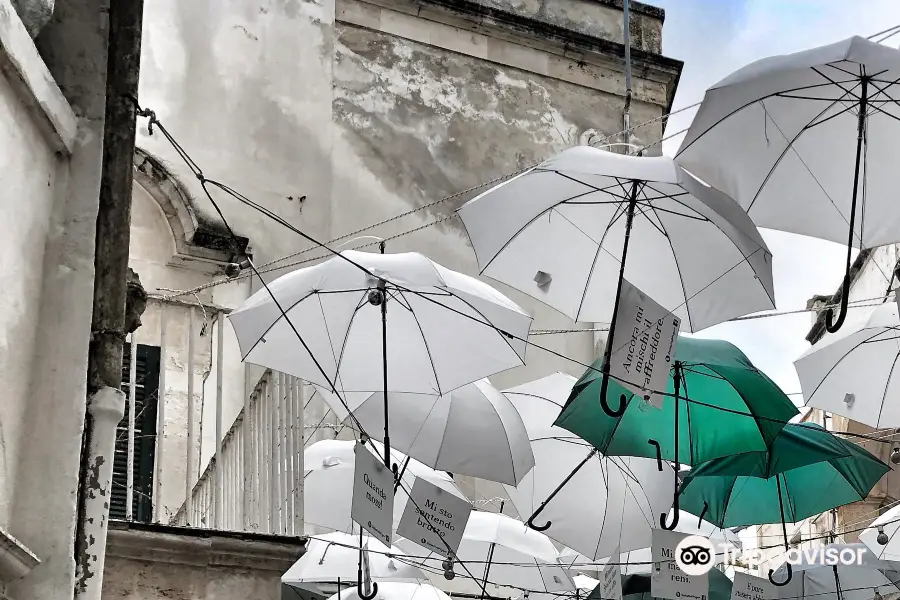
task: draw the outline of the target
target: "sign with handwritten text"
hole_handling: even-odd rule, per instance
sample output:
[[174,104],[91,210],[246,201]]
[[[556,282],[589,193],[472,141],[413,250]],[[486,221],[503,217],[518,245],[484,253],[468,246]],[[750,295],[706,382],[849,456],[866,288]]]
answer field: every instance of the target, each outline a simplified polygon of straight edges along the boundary
[[732,589],[731,600],[770,600],[778,597],[778,593],[777,589],[768,579],[752,576],[742,572],[735,572]]
[[405,508],[397,529],[397,534],[423,547],[443,556],[452,556],[458,549],[467,523],[473,507],[465,500],[421,478],[416,479],[410,492],[410,499]]
[[656,392],[666,392],[670,371],[681,320],[624,279],[616,319],[616,328],[612,335],[613,345],[610,360],[610,376],[618,383],[657,408],[662,408],[664,396]]
[[394,497],[393,488],[393,474],[380,459],[367,450],[362,444],[355,444],[355,468],[351,515],[352,520],[374,537],[389,547],[392,540],[393,506]]

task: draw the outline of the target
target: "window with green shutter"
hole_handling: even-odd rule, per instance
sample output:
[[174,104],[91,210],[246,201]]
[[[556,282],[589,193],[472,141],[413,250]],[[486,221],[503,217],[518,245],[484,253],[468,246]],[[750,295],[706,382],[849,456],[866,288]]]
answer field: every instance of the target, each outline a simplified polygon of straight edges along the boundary
[[[155,452],[160,352],[159,347],[139,344],[136,351],[135,412],[132,514],[135,521],[150,522],[152,518],[154,456]],[[110,518],[124,520],[126,516],[129,402],[126,398],[125,415],[117,427],[110,508]],[[130,344],[126,342],[124,348],[122,379],[122,390],[128,395],[130,388]]]

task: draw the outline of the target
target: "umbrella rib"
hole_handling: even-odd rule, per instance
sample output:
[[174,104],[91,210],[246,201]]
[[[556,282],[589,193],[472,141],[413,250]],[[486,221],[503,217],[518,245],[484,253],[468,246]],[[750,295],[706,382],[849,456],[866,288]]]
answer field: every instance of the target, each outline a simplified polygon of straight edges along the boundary
[[[615,188],[617,185],[621,188],[620,178],[616,177],[612,177],[617,182],[605,187],[601,188],[557,170],[553,172],[562,177],[570,180],[576,183],[583,185],[592,189],[593,191],[607,193],[615,198],[619,198],[619,200],[627,202],[628,198],[624,196],[620,197],[613,194],[610,190]],[[624,189],[622,193],[628,193]],[[604,175],[600,176],[609,177]]]
[[823,385],[825,381],[831,374],[841,363],[844,359],[861,346],[868,341],[884,333],[884,330],[880,330],[868,338],[862,340],[849,349],[831,366],[814,389],[809,395],[806,400],[806,405],[809,405],[809,403],[817,392],[819,388]]
[[[683,295],[685,298],[683,305],[685,308],[687,315],[688,326],[691,331],[693,331],[693,320],[691,316],[690,303],[691,298],[688,297],[680,265],[671,239],[658,214],[657,216],[663,228],[663,232],[666,240],[671,249],[673,260],[674,261],[681,285]],[[702,289],[698,294],[703,291]]]
[[[808,123],[804,130],[808,130],[828,122],[847,113],[851,113],[858,107],[854,105],[849,105],[844,107],[841,111],[835,113],[825,118],[818,121],[813,120]],[[821,112],[816,118],[822,114]]]
[[[279,315],[266,329],[259,337],[257,341],[249,348],[246,354],[242,358],[243,362],[257,346],[283,317],[280,313]],[[299,300],[284,310],[285,315],[305,300],[318,293],[313,291],[299,299]]]
[[[341,350],[339,354],[339,358],[336,363],[335,368],[335,378],[341,380],[341,387],[342,391],[346,396],[346,390],[343,385],[342,379],[340,376],[343,359],[352,326],[355,319],[366,300],[368,289],[362,290],[364,294],[353,314],[350,319],[344,339],[341,345]],[[348,409],[348,413],[351,412],[345,401],[341,403]],[[323,309],[323,321],[325,320]]]
[[[769,442],[765,438],[760,427],[760,416],[756,415],[747,400],[743,395],[731,382],[725,379],[742,400],[749,414],[753,419],[756,424],[757,431],[766,447],[769,447]],[[706,365],[709,369],[723,378],[726,378],[711,365]]]
[[441,387],[436,368],[434,363],[432,354],[426,337],[422,328],[421,324],[415,311],[410,309],[410,311],[415,321],[420,332],[425,349],[430,362],[437,387],[437,392],[441,394]]
[[[481,273],[485,272],[499,255],[503,253],[510,244],[525,230],[543,216],[553,212],[556,206],[555,205],[541,211],[526,223],[509,238],[497,251],[494,255],[485,265],[480,271]],[[596,192],[593,190],[588,191],[577,195],[569,199],[569,200],[589,195]],[[565,201],[558,203],[559,204],[565,203]]]
[[[325,328],[329,343],[332,353],[332,357],[336,366],[335,383],[341,382],[341,390],[346,396],[346,391],[343,387],[340,376],[340,367],[341,361],[336,354],[327,319],[324,312],[324,307],[320,296],[317,293],[317,299],[320,306],[320,311],[322,315],[322,321]],[[348,327],[341,349],[341,359],[349,335],[350,328]],[[359,303],[354,311],[354,316],[361,307]],[[352,323],[352,316],[351,318],[351,325]]]
[[[722,117],[717,121],[709,126],[706,130],[701,133],[684,148],[680,148],[676,157],[689,149],[694,144],[718,125],[736,114],[753,105],[771,97],[776,93],[774,93],[750,101],[736,108]],[[828,83],[820,83],[807,86],[803,86],[789,90],[785,90],[777,93],[788,93],[832,85]]]
[[[643,488],[639,480],[632,470],[630,464],[626,465],[623,460],[620,462],[615,459],[620,457],[610,457],[610,461],[614,463],[619,468],[621,473],[625,476],[626,484],[633,497],[637,500],[637,496],[633,487],[632,483],[636,484],[639,489],[643,494],[652,512],[652,506],[649,498]],[[655,528],[654,516],[647,514],[641,507],[640,510],[645,520],[651,529]],[[631,458],[641,458],[639,457],[628,457]],[[623,516],[624,514],[624,505],[623,507]]]
[[837,207],[833,200],[811,170],[806,162],[795,148],[796,141],[807,131],[810,125],[829,110],[836,104],[842,101],[842,97],[830,104],[817,114],[789,141],[781,128],[766,108],[763,101],[761,99],[760,104],[766,116],[773,124],[787,144],[761,183],[751,202],[746,211],[748,215],[753,206],[765,187],[780,164],[789,151],[793,151],[803,166],[835,208],[844,221],[848,221]]
[[601,473],[606,491],[605,507],[601,524],[600,532],[593,554],[595,558],[598,551],[599,551],[600,543],[605,527],[606,520],[610,509],[610,487],[603,459],[599,458],[600,463]]
[[[843,81],[839,82],[821,72],[816,66],[812,66],[811,70],[828,81],[832,85],[845,92],[845,95],[849,94],[857,103],[861,98],[853,93],[853,90],[861,84],[862,73],[850,75],[855,79],[850,81]],[[852,88],[845,88],[844,85],[851,83],[851,82],[855,80],[856,83]],[[843,100],[843,96],[838,100],[839,101]]]
[[878,90],[878,92],[872,95],[872,98],[867,99],[867,102],[874,102],[879,95],[884,95],[888,100],[879,100],[879,102],[885,103],[889,102],[897,104],[897,102],[887,91],[887,89],[900,83],[900,76],[898,78],[892,81],[880,81],[877,83],[884,83],[883,87],[878,85],[870,79],[870,82],[874,88]]
[[[487,326],[497,332],[516,356],[521,364],[520,366],[525,364],[523,359],[521,358],[513,347],[509,340],[514,337],[500,329],[496,326],[480,311],[474,306],[463,298],[457,295],[448,289],[449,294],[453,297],[459,300],[480,316],[483,320],[482,324]],[[478,322],[478,320],[460,311],[456,311]],[[528,334],[526,334],[526,339],[522,341],[528,344],[527,340]]]
[[882,401],[876,423],[877,428],[880,424],[887,393],[893,374],[895,368],[900,357],[900,352],[898,352],[895,357],[893,362],[885,384]]

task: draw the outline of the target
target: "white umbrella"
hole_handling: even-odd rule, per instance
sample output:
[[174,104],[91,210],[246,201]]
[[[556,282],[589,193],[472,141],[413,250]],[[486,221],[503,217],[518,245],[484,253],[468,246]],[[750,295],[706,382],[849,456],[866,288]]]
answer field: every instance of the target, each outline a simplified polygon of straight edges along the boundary
[[[729,548],[738,550],[743,547],[739,535],[727,529],[722,529],[704,520],[700,521],[695,515],[680,510],[680,517],[674,531],[688,535],[704,537],[710,540],[717,549],[716,565],[725,561],[724,549]],[[650,573],[652,564],[652,554],[650,546],[620,553],[618,560],[622,565],[622,574]],[[604,564],[613,557],[605,557],[601,560],[591,559],[570,548],[565,548],[560,553],[560,562],[572,570],[582,569],[598,571],[602,569]],[[672,509],[667,517],[667,522],[672,522]]]
[[[839,560],[841,551],[845,553],[848,558],[858,556],[862,559],[860,563],[851,565],[838,563],[832,566],[822,565],[820,558],[823,554],[817,554],[815,559],[810,559],[805,553],[801,553],[801,564],[794,564],[791,569],[797,573],[787,585],[779,590],[779,598],[795,600],[869,600],[876,597],[876,591],[881,595],[900,593],[897,584],[900,580],[897,564],[877,559],[863,544],[830,544],[817,550],[821,552],[835,552]],[[783,580],[786,574],[786,568],[783,564],[775,573],[776,580]]]
[[[559,592],[574,591],[575,585],[568,573],[558,562],[559,554],[552,542],[547,536],[529,529],[523,522],[501,514],[475,511],[471,513],[455,557],[456,561],[463,564],[455,566],[454,571],[458,577],[472,575],[476,580],[467,579],[460,591],[478,593],[485,582],[489,594],[496,596],[498,589],[506,586],[532,592]],[[406,539],[399,539],[395,544],[412,556],[422,557],[421,562],[427,575],[436,581],[443,582],[443,556],[431,552]]]
[[[357,577],[359,545],[359,536],[335,532],[310,538],[303,556],[295,562],[281,578],[282,583],[294,586],[319,583],[332,584],[344,583],[355,584]],[[375,538],[364,534],[363,547],[369,550],[369,567],[371,577],[378,581],[422,582],[428,579],[422,571],[409,563],[410,559],[404,559],[405,555],[401,550],[393,546],[389,548]]]
[[646,547],[651,544],[651,529],[658,527],[658,516],[668,511],[672,504],[671,486],[674,472],[667,462],[660,471],[656,460],[632,457],[605,457],[577,436],[553,424],[576,382],[575,378],[562,372],[503,391],[523,418],[535,456],[535,467],[517,487],[504,486],[518,513],[533,523],[537,514],[551,526],[536,525],[549,536],[593,559],[609,556],[617,547],[624,551]]
[[[464,386],[440,396],[406,393],[389,393],[389,404],[392,412],[391,431],[392,447],[437,470],[515,485],[534,467],[534,457],[522,419],[515,408],[503,394],[485,379]],[[384,431],[383,392],[372,394],[348,395],[345,399],[355,418],[367,432]],[[340,419],[350,421],[347,410],[331,393],[320,389],[323,397]]]
[[[784,56],[771,56],[738,70],[709,89],[675,159],[695,175],[733,197],[760,227],[776,229],[848,244],[847,272],[849,276],[851,247],[869,248],[900,241],[900,215],[895,198],[900,179],[895,160],[900,144],[900,51],[856,36],[840,42]],[[836,332],[845,318],[850,280],[845,276],[840,317],[835,322],[829,312],[829,332]]]
[[[509,299],[481,281],[446,268],[417,253],[379,254],[347,251],[320,264],[284,275],[260,290],[229,315],[244,360],[290,374],[341,394],[380,391],[439,395],[495,373],[523,364],[531,317]],[[386,422],[384,444],[390,449]]]
[[664,307],[682,318],[684,329],[695,332],[741,315],[774,307],[771,255],[756,227],[731,199],[696,180],[667,157],[641,157],[621,155],[590,147],[577,147],[566,150],[529,171],[491,189],[457,209],[474,249],[481,273],[531,295],[577,321],[610,322],[619,293],[613,283],[621,275]]
[[845,327],[839,334],[827,337],[804,353],[794,364],[797,371],[806,405],[844,416],[875,428],[900,427],[900,320],[897,303],[889,302],[875,308],[860,327]]
[[[323,440],[308,447],[304,452],[304,467],[306,471],[304,482],[304,520],[306,525],[348,533],[359,527],[351,519],[355,458],[354,449],[356,441]],[[465,500],[465,497],[447,473],[438,472],[410,458],[401,478],[405,489],[410,490],[416,478],[422,478],[456,496]],[[408,495],[399,489],[394,498],[393,527],[397,527],[408,502]],[[406,457],[398,452],[392,451],[392,459],[399,464],[404,464]],[[379,452],[383,452],[383,446],[373,441]]]
[[[368,600],[451,600],[446,594],[432,585],[424,583],[411,583],[391,581],[377,583],[377,593]],[[327,600],[362,600],[356,588],[350,588],[332,596]]]
[[[895,506],[882,514],[868,527],[858,537],[878,559],[890,561],[900,561],[900,538],[897,534],[900,529],[900,506]],[[882,535],[886,536],[878,540]]]

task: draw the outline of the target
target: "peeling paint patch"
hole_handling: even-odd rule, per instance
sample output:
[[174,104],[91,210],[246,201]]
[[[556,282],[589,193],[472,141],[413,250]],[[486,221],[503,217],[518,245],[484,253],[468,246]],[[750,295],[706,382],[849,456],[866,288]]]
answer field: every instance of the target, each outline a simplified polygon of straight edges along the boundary
[[[567,147],[577,144],[583,132],[590,129],[616,131],[621,121],[621,98],[559,80],[551,79],[381,33],[344,24],[336,25],[333,104],[333,118],[365,166],[390,192],[416,207],[542,160]],[[445,215],[472,196],[467,195],[428,210],[434,216]]]

